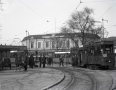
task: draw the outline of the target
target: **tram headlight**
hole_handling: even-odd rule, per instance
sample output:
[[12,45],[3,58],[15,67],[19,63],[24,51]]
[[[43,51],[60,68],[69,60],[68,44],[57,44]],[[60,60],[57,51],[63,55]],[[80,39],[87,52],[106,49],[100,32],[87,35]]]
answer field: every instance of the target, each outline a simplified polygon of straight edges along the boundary
[[111,63],[111,60],[107,59],[106,62]]

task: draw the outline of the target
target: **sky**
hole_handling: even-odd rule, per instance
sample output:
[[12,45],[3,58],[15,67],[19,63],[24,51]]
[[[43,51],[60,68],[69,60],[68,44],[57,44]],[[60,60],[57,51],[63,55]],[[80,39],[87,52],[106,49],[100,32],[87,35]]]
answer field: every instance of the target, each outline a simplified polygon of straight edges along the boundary
[[[116,0],[4,0],[0,0],[2,4],[1,3],[0,12],[0,44],[4,44],[9,45],[15,43],[13,42],[18,42],[22,40],[26,35],[26,29],[29,33],[29,35],[55,33],[60,31],[61,27],[65,25],[66,21],[68,21],[68,20],[72,13],[74,13],[75,10],[80,11],[81,11],[86,7],[92,8],[94,10],[94,14],[92,15],[95,20],[103,23],[97,23],[99,25],[104,25],[105,28],[108,33],[108,37],[112,36],[116,36],[116,12]],[[102,17],[105,20],[102,22]],[[79,2],[81,1],[81,3]]]

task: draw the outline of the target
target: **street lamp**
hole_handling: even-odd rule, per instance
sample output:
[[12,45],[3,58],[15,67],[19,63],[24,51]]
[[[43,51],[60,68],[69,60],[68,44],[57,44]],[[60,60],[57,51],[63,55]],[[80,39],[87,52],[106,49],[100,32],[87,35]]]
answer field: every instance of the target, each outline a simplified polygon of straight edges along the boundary
[[27,29],[26,31],[26,47],[27,45]]
[[29,37],[29,33],[26,29],[26,45],[27,47],[28,46],[27,48],[28,51],[28,48],[30,52],[30,39],[29,42],[29,47],[27,43],[28,38],[27,37],[28,35]]
[[102,17],[102,21],[103,31],[103,40],[104,38],[104,21],[107,21],[108,23],[108,20],[104,20]]

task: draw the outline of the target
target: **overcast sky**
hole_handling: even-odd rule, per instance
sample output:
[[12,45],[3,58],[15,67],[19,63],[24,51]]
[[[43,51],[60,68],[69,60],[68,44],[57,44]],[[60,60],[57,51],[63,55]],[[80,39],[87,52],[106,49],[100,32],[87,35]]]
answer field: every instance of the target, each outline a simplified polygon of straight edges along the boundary
[[[108,37],[112,36],[116,36],[116,13],[116,0],[81,0],[82,4],[81,2],[80,4],[80,0],[1,0],[2,4],[2,11],[0,11],[0,44],[10,44],[12,43],[14,38],[19,38],[21,41],[26,35],[26,30],[28,31],[30,35],[37,34],[54,33],[59,31],[60,29],[68,19],[73,11],[76,9],[76,10],[81,11],[84,7],[88,7],[93,9],[94,11],[93,17],[94,17],[96,21],[102,21],[102,17],[106,20],[108,20],[108,22],[104,21],[104,26],[108,32]],[[101,25],[101,23],[98,24]],[[55,29],[56,26],[56,31]]]

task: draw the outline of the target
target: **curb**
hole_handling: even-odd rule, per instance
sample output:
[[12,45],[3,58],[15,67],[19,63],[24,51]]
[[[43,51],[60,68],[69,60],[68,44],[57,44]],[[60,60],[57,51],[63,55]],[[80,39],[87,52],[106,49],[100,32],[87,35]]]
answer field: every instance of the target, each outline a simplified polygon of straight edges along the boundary
[[62,82],[65,78],[65,75],[62,71],[63,75],[63,78],[57,82],[51,85],[49,85],[43,88],[42,90],[47,90],[57,85]]

